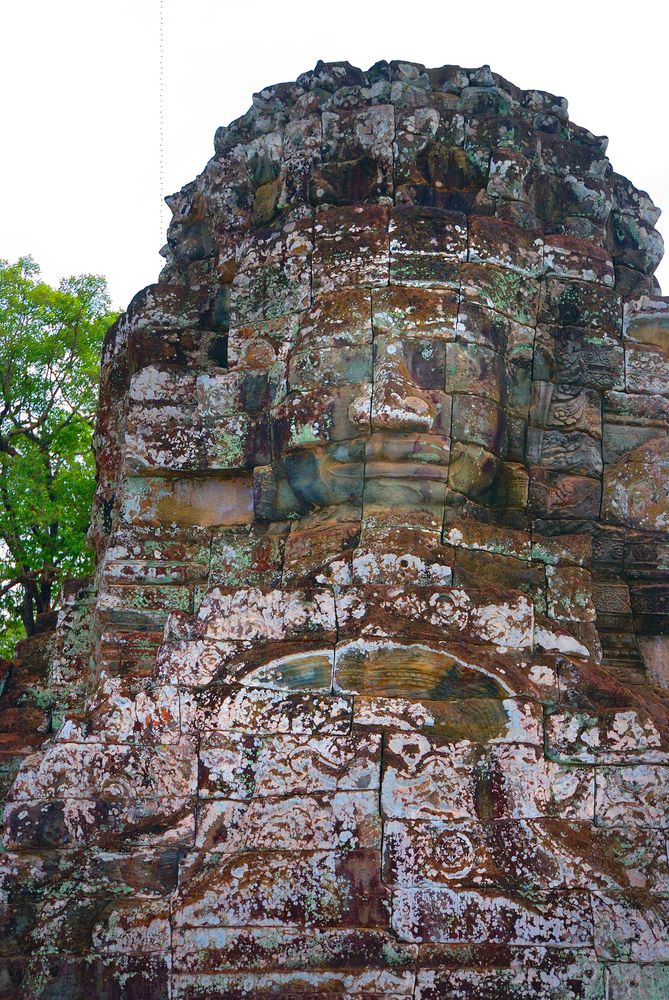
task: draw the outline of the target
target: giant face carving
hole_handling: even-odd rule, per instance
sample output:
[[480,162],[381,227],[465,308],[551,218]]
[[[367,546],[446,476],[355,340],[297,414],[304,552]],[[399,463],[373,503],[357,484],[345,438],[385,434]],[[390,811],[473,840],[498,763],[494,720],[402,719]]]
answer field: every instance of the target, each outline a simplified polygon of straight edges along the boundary
[[[301,318],[294,342],[287,347],[284,397],[271,410],[273,452],[277,477],[291,489],[301,512],[340,504],[373,505],[395,508],[420,506],[440,513],[448,496],[452,441],[477,443],[487,451],[467,484],[471,497],[481,497],[494,481],[506,446],[504,356],[508,321],[472,300],[460,309],[457,263],[466,249],[466,217],[442,210],[390,212],[361,208],[323,213],[316,227],[316,262],[323,260],[322,284],[327,290],[332,283],[325,252],[317,254],[320,243],[336,242],[343,215],[362,241],[367,236],[391,263],[399,258],[405,273],[416,254],[405,249],[408,230],[416,241],[429,220],[431,233],[438,233],[444,249],[435,258],[454,267],[450,281],[437,278],[413,281],[399,274],[395,285],[322,291]],[[464,483],[454,462],[450,493],[457,493]],[[446,237],[454,234],[459,238],[454,247]],[[283,511],[279,507],[272,515],[277,520]]]
[[[666,702],[650,681],[666,684],[669,379],[667,332],[669,308],[651,279],[661,248],[651,201],[612,171],[600,140],[569,122],[562,99],[513,87],[487,70],[433,69],[397,63],[362,72],[336,64],[257,96],[252,114],[217,137],[217,153],[201,177],[173,199],[167,266],[159,283],[138,298],[107,340],[99,433],[97,538],[100,552],[90,701],[20,769],[4,817],[11,873],[44,893],[28,975],[32,995],[98,974],[101,995],[195,998],[286,997],[559,1000],[620,1000],[663,995],[669,951],[666,902],[669,751]],[[54,675],[68,678],[69,624],[80,612],[74,607],[61,629]],[[54,941],[67,942],[54,972]]]
[[[481,359],[476,345],[458,344],[455,338],[457,297],[453,292],[393,289],[356,294],[360,326],[349,334],[353,343],[339,345],[326,319],[328,306],[333,311],[342,306],[342,295],[326,295],[315,304],[288,358],[288,397],[274,413],[276,458],[290,487],[307,508],[365,501],[395,507],[420,503],[433,508],[443,508],[447,487],[452,434],[452,386],[459,375],[459,389],[475,393],[483,388],[501,400],[502,380],[496,355]],[[504,445],[504,411],[491,399],[480,398],[491,455],[500,456]],[[477,488],[488,485],[483,476]]]

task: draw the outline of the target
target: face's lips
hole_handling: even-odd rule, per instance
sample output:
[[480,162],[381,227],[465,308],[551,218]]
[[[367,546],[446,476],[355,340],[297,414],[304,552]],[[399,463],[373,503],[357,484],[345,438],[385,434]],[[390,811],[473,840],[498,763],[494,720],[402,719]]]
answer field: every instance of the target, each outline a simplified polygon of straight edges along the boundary
[[349,456],[339,459],[331,453],[323,454],[321,470],[332,481],[359,480],[362,473],[364,480],[389,479],[411,481],[431,481],[445,483],[448,479],[450,448],[450,437],[433,434],[398,434],[377,432],[364,439],[356,439],[364,441],[364,462],[362,453],[359,460],[352,461]]
[[[450,454],[450,437],[432,434],[393,434],[375,433],[367,440],[365,448],[366,464],[366,473],[371,476],[386,475],[396,476],[415,475],[421,478],[444,478],[443,470],[448,467]],[[430,477],[430,470],[434,470],[434,477]]]
[[391,479],[424,480],[446,482],[448,478],[448,463],[440,464],[418,460],[410,461],[378,461],[374,460],[365,462],[364,466],[360,463],[330,461],[327,466],[329,476],[334,480],[342,481],[347,480],[356,481],[363,473],[363,479]]
[[411,462],[375,461],[368,461],[365,466],[364,479],[379,479],[383,478],[396,479],[416,479],[446,482],[448,478],[448,466],[418,461]]

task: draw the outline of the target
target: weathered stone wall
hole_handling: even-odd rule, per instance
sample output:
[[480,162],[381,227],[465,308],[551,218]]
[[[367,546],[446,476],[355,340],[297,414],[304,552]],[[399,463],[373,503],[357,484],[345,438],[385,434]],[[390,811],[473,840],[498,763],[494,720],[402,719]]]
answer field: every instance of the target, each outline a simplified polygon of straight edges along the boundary
[[327,65],[255,96],[252,111],[216,136],[216,154],[197,179],[169,200],[173,213],[160,282],[141,292],[106,337],[97,438],[98,480],[92,535],[99,557],[94,595],[85,589],[64,614],[48,670],[57,694],[52,737],[23,740],[5,811],[7,997],[346,997],[618,1000],[669,996],[668,733],[669,306],[652,276],[663,251],[653,204],[609,166],[604,141],[569,121],[564,99],[516,88],[490,71],[384,62],[364,73],[346,64]]

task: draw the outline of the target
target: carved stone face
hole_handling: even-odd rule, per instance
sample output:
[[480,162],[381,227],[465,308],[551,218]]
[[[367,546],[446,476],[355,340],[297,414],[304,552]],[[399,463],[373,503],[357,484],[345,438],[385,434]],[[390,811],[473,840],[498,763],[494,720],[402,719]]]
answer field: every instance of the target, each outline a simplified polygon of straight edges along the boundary
[[457,328],[457,294],[447,290],[399,287],[327,294],[317,299],[302,321],[296,343],[287,351],[287,397],[271,411],[275,467],[307,510],[346,503],[372,505],[443,508],[448,488],[452,441],[473,441],[485,446],[488,457],[470,484],[470,495],[477,496],[491,484],[495,471],[494,460],[505,452],[506,415],[500,403],[506,398],[502,354],[492,349],[463,316]]
[[445,392],[446,346],[445,339],[382,334],[372,341],[340,348],[312,348],[306,336],[288,358],[288,385],[300,394],[289,398],[275,416],[279,423],[275,440],[286,479],[297,496],[310,506],[361,500],[364,485],[366,500],[388,500],[389,505],[402,503],[403,491],[418,492],[424,501],[443,499],[448,473],[450,442],[451,399]]

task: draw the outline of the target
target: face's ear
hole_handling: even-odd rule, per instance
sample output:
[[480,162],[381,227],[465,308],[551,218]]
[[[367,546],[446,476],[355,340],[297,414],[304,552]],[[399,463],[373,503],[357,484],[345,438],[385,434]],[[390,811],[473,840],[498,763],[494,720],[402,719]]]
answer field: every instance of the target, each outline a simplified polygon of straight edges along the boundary
[[669,690],[669,635],[646,635],[637,637],[637,641],[645,669],[651,682],[657,687]]
[[606,466],[604,472],[602,503],[602,515],[607,522],[620,525],[633,530],[658,532],[666,535],[666,526],[669,520],[669,442],[665,436],[659,435],[620,454],[616,461]]
[[664,299],[642,300],[629,303],[624,326],[624,332],[626,363],[626,377],[630,392],[637,391],[667,394],[667,361],[669,357],[669,306]]
[[307,505],[298,498],[291,488],[284,476],[272,465],[256,466],[254,470],[253,497],[254,519],[260,522],[270,522],[281,521],[304,515],[308,509]]
[[666,534],[669,512],[667,484],[669,480],[669,444],[665,433],[669,409],[669,301],[660,297],[644,296],[626,303],[623,330],[624,366],[624,390],[607,393],[604,398],[603,417],[603,457],[604,461],[602,515],[603,521],[635,531],[651,531]]

